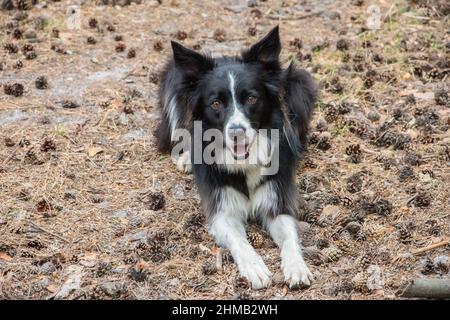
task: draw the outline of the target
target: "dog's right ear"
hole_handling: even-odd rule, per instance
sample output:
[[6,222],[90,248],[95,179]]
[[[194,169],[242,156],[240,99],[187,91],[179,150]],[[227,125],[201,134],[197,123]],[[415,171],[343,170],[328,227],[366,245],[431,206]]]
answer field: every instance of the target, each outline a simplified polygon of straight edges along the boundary
[[180,70],[182,70],[192,77],[197,77],[206,72],[213,69],[214,63],[212,59],[187,48],[183,46],[177,42],[171,41],[173,53],[175,64]]

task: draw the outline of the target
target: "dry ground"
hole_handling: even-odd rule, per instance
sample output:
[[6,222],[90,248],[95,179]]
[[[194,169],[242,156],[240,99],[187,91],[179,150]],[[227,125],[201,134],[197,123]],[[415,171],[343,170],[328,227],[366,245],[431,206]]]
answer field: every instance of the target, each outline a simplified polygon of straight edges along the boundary
[[[66,28],[68,1],[48,2],[24,11],[0,11],[0,129],[0,299],[95,298],[110,299],[261,298],[276,299],[396,299],[402,282],[417,277],[449,277],[450,161],[449,39],[449,8],[445,1],[250,1],[257,4],[249,7],[245,1],[146,1],[126,6],[99,5],[85,0],[81,7],[81,31]],[[197,193],[191,176],[179,173],[169,158],[156,152],[152,132],[157,122],[157,73],[170,55],[169,39],[176,39],[188,46],[218,54],[233,54],[261,37],[276,24],[280,24],[284,63],[292,59],[313,73],[322,90],[313,121],[309,149],[296,175],[302,199],[304,247],[316,281],[309,289],[291,291],[281,282],[279,251],[260,229],[251,225],[249,237],[275,276],[268,290],[250,291],[225,251],[222,271],[215,268],[217,249],[204,227]],[[381,9],[382,26],[380,30],[365,30],[368,5],[377,4]],[[36,57],[28,60],[23,52],[26,43],[32,44]],[[44,75],[48,82],[48,89],[36,89],[35,80]],[[25,86],[22,97],[19,89],[14,83]]]

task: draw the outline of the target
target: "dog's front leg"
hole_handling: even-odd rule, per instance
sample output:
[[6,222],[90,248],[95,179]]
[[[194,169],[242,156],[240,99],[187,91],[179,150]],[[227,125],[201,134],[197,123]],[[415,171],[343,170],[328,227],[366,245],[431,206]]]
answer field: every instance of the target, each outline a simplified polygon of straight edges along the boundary
[[282,268],[285,280],[291,288],[297,287],[301,285],[309,286],[313,279],[313,275],[309,270],[303,258],[295,219],[288,215],[282,214],[267,220],[267,228],[271,236],[280,249],[281,250]]
[[271,274],[262,259],[248,241],[246,237],[246,233],[244,223],[240,217],[233,216],[233,213],[225,211],[219,211],[214,216],[209,228],[209,231],[214,238],[217,244],[230,250],[234,260],[238,267],[240,274],[248,279],[254,289],[260,289],[268,286]]

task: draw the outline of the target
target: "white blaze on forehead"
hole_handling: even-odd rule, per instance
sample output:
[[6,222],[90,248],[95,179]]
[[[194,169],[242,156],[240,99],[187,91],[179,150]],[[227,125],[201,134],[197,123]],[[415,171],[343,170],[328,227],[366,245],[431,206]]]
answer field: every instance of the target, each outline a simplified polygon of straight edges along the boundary
[[232,97],[233,105],[235,113],[236,112],[237,106],[236,98],[235,93],[235,75],[231,72],[228,73],[228,74],[230,90]]
[[238,103],[236,99],[236,76],[233,72],[229,72],[228,74],[229,84],[229,88],[231,93],[233,106],[233,113],[229,119],[226,127],[228,130],[228,128],[232,123],[235,124],[245,127],[246,129],[250,129],[251,128],[250,123],[247,117],[240,111],[238,107]]

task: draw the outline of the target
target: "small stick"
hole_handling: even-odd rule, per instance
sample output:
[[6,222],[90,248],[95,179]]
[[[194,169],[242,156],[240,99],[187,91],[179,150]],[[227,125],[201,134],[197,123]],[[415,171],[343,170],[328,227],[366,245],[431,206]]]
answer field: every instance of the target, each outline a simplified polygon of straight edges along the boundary
[[445,239],[441,241],[430,245],[426,247],[415,250],[411,253],[414,254],[414,255],[429,251],[433,250],[440,247],[447,245],[450,243],[450,239]]
[[27,222],[35,228],[38,229],[38,230],[48,234],[57,238],[64,242],[68,243],[69,241],[66,239],[58,235],[51,232],[36,224],[30,220],[26,220],[26,222]]
[[6,165],[15,155],[17,151],[20,147],[16,147],[10,155],[3,161],[2,165]]
[[446,279],[416,279],[407,283],[405,287],[400,292],[400,297],[430,298],[435,299],[446,299],[450,298],[450,280]]
[[379,153],[379,152],[372,150],[364,148],[361,148],[361,149],[363,152],[375,155],[378,155]]

